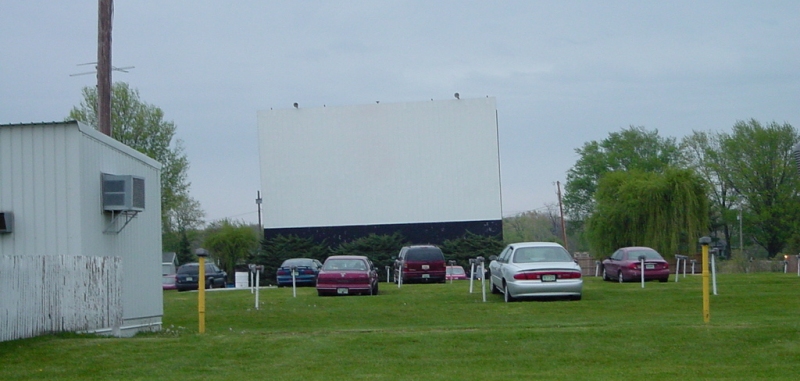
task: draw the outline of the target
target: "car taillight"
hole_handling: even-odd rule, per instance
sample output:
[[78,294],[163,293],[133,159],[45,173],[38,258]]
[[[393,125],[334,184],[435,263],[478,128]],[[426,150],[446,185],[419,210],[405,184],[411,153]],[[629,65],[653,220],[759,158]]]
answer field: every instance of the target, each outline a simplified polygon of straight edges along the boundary
[[290,275],[290,272],[288,270],[280,269],[277,272],[278,275]]
[[546,272],[529,272],[519,273],[514,275],[514,279],[519,280],[541,280],[543,275],[555,275],[557,279],[579,279],[583,276],[580,272],[574,271],[550,271]]
[[638,262],[632,262],[634,263],[630,263],[627,267],[630,269],[640,269],[640,263]]

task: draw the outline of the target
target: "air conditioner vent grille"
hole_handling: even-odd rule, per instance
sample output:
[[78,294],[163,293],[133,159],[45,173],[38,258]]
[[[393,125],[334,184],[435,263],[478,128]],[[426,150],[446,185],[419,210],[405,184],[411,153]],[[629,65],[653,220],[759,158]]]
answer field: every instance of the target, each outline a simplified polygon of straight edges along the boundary
[[145,185],[144,178],[130,175],[121,175],[103,174],[102,179],[103,196],[102,198],[104,211],[143,211],[145,207]]

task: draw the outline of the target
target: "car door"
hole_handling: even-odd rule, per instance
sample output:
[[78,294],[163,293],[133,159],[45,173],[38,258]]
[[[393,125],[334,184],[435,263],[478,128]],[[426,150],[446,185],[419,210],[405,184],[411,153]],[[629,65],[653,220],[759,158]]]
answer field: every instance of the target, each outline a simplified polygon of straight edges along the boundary
[[509,255],[513,250],[512,246],[507,246],[496,260],[490,263],[490,270],[491,282],[498,288],[502,288],[503,265],[507,262]]
[[609,259],[606,263],[605,268],[606,272],[609,276],[613,276],[615,277],[619,270],[625,253],[621,250],[617,250]]

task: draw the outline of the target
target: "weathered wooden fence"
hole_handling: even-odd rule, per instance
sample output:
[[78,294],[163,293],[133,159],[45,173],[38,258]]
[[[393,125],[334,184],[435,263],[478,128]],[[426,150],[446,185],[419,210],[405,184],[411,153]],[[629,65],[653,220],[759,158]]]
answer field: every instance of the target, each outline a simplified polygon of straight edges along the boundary
[[89,331],[103,329],[117,330],[122,322],[121,258],[114,257],[71,256],[0,256],[0,342],[57,332]]

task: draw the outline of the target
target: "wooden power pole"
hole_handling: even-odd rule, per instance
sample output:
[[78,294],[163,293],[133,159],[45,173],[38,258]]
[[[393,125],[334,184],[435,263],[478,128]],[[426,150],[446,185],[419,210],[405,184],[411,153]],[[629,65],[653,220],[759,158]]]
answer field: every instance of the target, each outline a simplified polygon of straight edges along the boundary
[[98,46],[97,69],[97,116],[98,130],[102,133],[112,137],[110,116],[111,118],[111,73],[112,69],[111,60],[111,38],[113,7],[113,0],[99,0],[98,23]]

